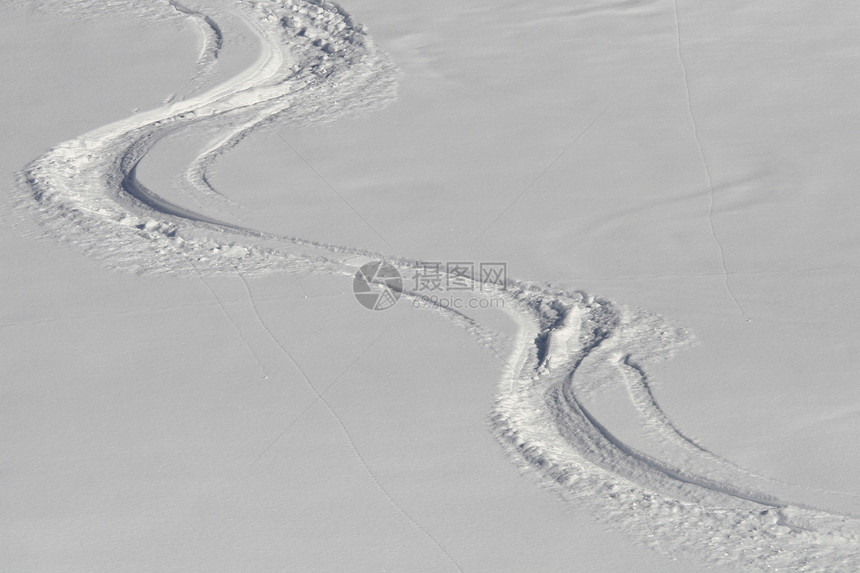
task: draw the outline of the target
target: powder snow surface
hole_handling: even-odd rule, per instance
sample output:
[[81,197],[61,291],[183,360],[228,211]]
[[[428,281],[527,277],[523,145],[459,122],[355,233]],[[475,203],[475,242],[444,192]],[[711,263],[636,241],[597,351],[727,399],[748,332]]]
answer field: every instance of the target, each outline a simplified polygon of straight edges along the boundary
[[[668,372],[670,360],[711,342],[680,322],[588,292],[547,284],[558,276],[508,276],[504,282],[476,279],[468,307],[427,301],[411,282],[426,254],[397,251],[344,197],[373,246],[326,237],[316,224],[314,236],[302,236],[250,212],[229,173],[231,156],[265,135],[282,141],[334,194],[339,192],[277,131],[281,125],[304,131],[397,112],[399,89],[411,89],[408,70],[427,69],[445,56],[433,53],[432,30],[392,40],[393,53],[413,57],[399,65],[343,7],[324,0],[280,0],[213,3],[167,1],[139,9],[138,3],[42,2],[32,9],[85,23],[115,13],[134,14],[154,27],[189,23],[199,35],[197,60],[184,88],[161,103],[55,144],[17,171],[13,217],[37,221],[47,236],[106,264],[112,271],[202,281],[266,381],[275,362],[300,371],[308,407],[324,411],[387,503],[436,555],[438,567],[464,571],[475,568],[399,502],[353,440],[349,423],[319,384],[314,384],[252,290],[263,276],[289,277],[298,281],[336,277],[347,287],[364,261],[383,260],[405,277],[399,305],[423,306],[447,321],[497,364],[496,399],[489,416],[492,431],[512,463],[557,494],[557,503],[589,508],[606,525],[674,560],[746,570],[860,571],[860,504],[858,493],[768,476],[759,469],[747,468],[689,432],[662,400],[655,372]],[[597,102],[559,152],[543,162],[541,174],[521,183],[527,207],[521,225],[544,220],[545,247],[529,259],[551,261],[565,250],[610,259],[616,243],[636,254],[629,238],[650,234],[639,218],[650,209],[654,226],[677,225],[664,245],[667,255],[690,259],[685,269],[709,281],[738,330],[754,322],[761,307],[736,275],[736,244],[723,220],[722,195],[731,195],[732,208],[748,218],[768,204],[780,211],[780,196],[757,197],[756,185],[805,176],[786,160],[758,148],[709,150],[708,135],[730,129],[697,112],[726,96],[690,79],[711,64],[701,58],[731,59],[733,51],[757,50],[776,58],[771,47],[756,42],[754,22],[787,19],[788,5],[776,3],[772,12],[737,4],[699,10],[689,26],[683,3],[621,2],[593,4],[510,5],[465,17],[512,42],[519,42],[548,19],[572,37],[582,25],[616,34],[623,22],[638,30],[632,43],[653,41],[643,30],[654,29],[678,87],[674,101],[650,101],[656,111],[670,107],[683,124],[654,129],[681,134],[688,167],[699,176],[698,189],[674,197],[659,188],[648,202],[650,181],[625,182],[623,160],[595,191],[583,191],[575,213],[553,208],[555,190],[530,190],[552,176],[552,168],[573,146],[602,145],[593,133],[625,116],[631,139],[617,132],[616,149],[651,145],[639,137],[650,103],[634,100],[624,109]],[[624,82],[611,74],[624,50],[572,40],[565,57],[591,62],[593,78],[572,67],[570,89],[588,92],[587,82]],[[777,93],[751,93],[737,105],[738,114],[771,113],[776,98],[794,98],[790,85],[804,79],[769,69]],[[490,210],[499,216],[468,230],[473,245],[494,234],[497,221],[509,231],[499,239],[506,247],[535,248],[505,220],[507,200],[496,199]],[[251,341],[214,286],[227,279],[248,302],[257,338]],[[692,31],[707,15],[724,24],[728,47],[721,53]],[[232,45],[254,45],[257,54],[232,75],[218,73]],[[733,154],[760,155],[759,172],[739,173],[733,182],[723,169]],[[827,55],[826,39],[813,23],[797,41],[812,53]],[[440,68],[434,81],[443,100],[464,87]],[[481,66],[505,66],[477,43],[463,59],[479,58]],[[670,153],[665,164],[646,167],[674,186]],[[628,205],[611,198],[625,184],[638,191]],[[360,4],[370,14],[407,8],[370,3]],[[291,431],[289,425],[253,461],[257,463]],[[832,189],[824,200],[829,210],[847,190]],[[683,221],[696,220],[697,239],[688,242]],[[629,272],[635,281],[650,274],[632,262]],[[570,241],[567,229],[580,225],[582,242]],[[815,194],[799,203],[815,212]],[[536,59],[528,65],[555,67],[554,61]],[[846,264],[824,254],[820,265]],[[364,165],[355,180],[372,180]],[[597,236],[608,245],[603,252],[592,244]],[[470,27],[464,22],[448,22],[451,30]],[[751,255],[744,265],[766,264]],[[496,308],[495,312],[472,312],[469,308]],[[809,115],[785,122],[816,121]],[[841,238],[853,250],[847,228]],[[430,196],[427,212],[438,209]],[[565,67],[550,74],[565,78]],[[723,74],[725,61],[712,65]],[[823,58],[819,66],[838,65]]]

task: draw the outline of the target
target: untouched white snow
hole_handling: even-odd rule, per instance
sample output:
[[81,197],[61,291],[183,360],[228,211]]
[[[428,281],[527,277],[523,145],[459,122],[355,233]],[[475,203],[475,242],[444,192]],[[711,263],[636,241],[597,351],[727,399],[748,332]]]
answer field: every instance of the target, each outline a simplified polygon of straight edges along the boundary
[[[95,30],[80,52],[113,40],[95,21],[111,15],[130,28],[145,17],[149,63],[174,58],[157,34],[180,36],[186,60],[157,75],[117,59],[106,67],[150,88],[128,113],[98,112],[99,122],[68,134],[65,126],[6,123],[28,144],[7,154],[17,236],[7,238],[16,280],[5,280],[3,330],[15,352],[5,358],[9,417],[6,551],[9,567],[39,570],[69,564],[78,570],[267,568],[453,570],[680,570],[708,566],[758,570],[850,571],[860,568],[860,492],[856,488],[857,389],[847,354],[857,343],[852,279],[856,279],[850,152],[857,147],[850,85],[821,89],[858,63],[848,12],[814,11],[804,5],[688,7],[683,3],[413,5],[357,0],[362,19],[378,22],[387,55],[345,9],[323,0],[156,3],[139,13],[132,4],[81,3],[65,17],[46,1],[36,13],[11,8],[12,22],[76,21]],[[505,308],[488,313],[429,306],[442,321],[409,307],[423,299],[409,287],[419,259],[507,261],[507,284],[481,283],[473,298],[502,300]],[[363,261],[384,259],[407,277],[400,305],[381,318],[352,301],[351,277]],[[39,222],[49,237],[108,264],[112,273],[29,235],[31,220]],[[506,466],[483,427],[486,414],[512,465]],[[669,314],[681,328],[648,311],[635,311],[607,296]],[[49,77],[20,85],[43,97],[52,85]],[[602,292],[604,297],[545,283],[548,279]],[[57,45],[31,55],[43,67]],[[787,434],[797,445],[772,452]],[[58,287],[45,276],[74,277]],[[781,459],[805,455],[803,468]],[[114,101],[132,99],[114,86]],[[83,98],[69,97],[69,116]]]

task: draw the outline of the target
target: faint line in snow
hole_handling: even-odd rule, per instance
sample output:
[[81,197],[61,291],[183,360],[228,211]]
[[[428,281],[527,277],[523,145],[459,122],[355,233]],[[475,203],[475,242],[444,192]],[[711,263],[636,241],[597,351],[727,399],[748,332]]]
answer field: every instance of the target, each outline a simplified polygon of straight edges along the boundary
[[337,383],[352,367],[356,362],[370,350],[374,345],[391,327],[391,324],[378,334],[328,385],[319,392],[318,396],[313,399],[301,412],[292,419],[289,423],[264,449],[255,459],[251,464],[252,465],[258,462],[271,448],[275,446],[280,439],[299,421],[306,412],[321,400],[323,395]]
[[300,373],[314,394],[319,395],[318,391],[303,368],[294,357],[293,355],[273,333],[267,323],[263,319],[246,278],[240,271],[238,275],[242,283],[247,294],[250,305],[256,317],[257,321],[270,338],[277,346],[280,350],[293,364]]
[[359,213],[351,203],[344,198],[342,194],[337,191],[335,187],[316,170],[311,163],[307,161],[303,155],[298,152],[292,144],[278,131],[274,130],[275,134],[305,163],[330,190],[336,194],[338,198],[352,210],[354,214],[360,218],[370,230],[390,248],[391,246],[385,238],[368,222],[366,218]]
[[193,266],[198,275],[199,279],[211,294],[224,315],[232,326],[235,332],[239,338],[249,350],[256,361],[263,375],[264,379],[269,379],[269,374],[261,357],[247,339],[236,322],[226,308],[223,302],[217,292],[205,278],[196,266],[192,263]]
[[714,203],[714,187],[710,168],[704,152],[699,133],[699,128],[693,110],[688,78],[688,73],[683,53],[680,21],[678,11],[677,0],[673,0],[673,7],[676,31],[677,47],[677,52],[683,75],[684,85],[687,107],[692,126],[693,134],[698,152],[707,178],[709,204],[708,208],[708,219],[709,231],[718,250],[723,272],[723,282],[728,295],[743,317],[749,321],[747,315],[732,289],[729,280],[729,275],[724,248],[716,233],[713,219]]
[[585,135],[603,114],[607,110],[603,110],[592,119],[587,125],[531,182],[479,233],[469,244],[466,248],[471,248],[511,207],[531,189],[538,180],[542,178],[567,151]]
[[365,471],[381,492],[398,512],[427,538],[446,558],[459,572],[463,571],[457,562],[432,534],[414,519],[393,497],[383,485],[359,450],[351,434],[340,416],[320,391],[315,386],[306,372],[293,355],[275,335],[263,318],[257,306],[248,282],[243,273],[238,273],[240,278],[244,285],[253,309],[259,323],[271,339],[302,375],[307,385],[312,391],[318,401],[322,402],[339,426],[350,447]]

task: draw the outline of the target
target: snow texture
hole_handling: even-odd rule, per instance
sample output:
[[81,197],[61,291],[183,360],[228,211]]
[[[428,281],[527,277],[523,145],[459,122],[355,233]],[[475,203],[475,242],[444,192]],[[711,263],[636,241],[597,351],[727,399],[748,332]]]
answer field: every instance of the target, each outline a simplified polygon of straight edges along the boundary
[[[505,285],[482,283],[482,296],[500,298],[520,329],[514,352],[506,358],[491,422],[498,439],[518,464],[538,475],[570,499],[590,505],[604,519],[665,554],[682,553],[707,563],[763,570],[828,571],[860,570],[860,521],[842,509],[846,496],[835,492],[809,490],[752,474],[687,436],[664,412],[652,391],[649,367],[691,344],[693,335],[653,314],[628,310],[606,299],[511,279]],[[385,105],[396,97],[397,70],[361,26],[336,4],[323,0],[238,1],[232,9],[258,36],[262,49],[255,63],[239,75],[181,101],[172,101],[60,143],[19,172],[20,209],[37,218],[51,236],[80,248],[114,268],[132,272],[189,275],[279,273],[320,272],[351,276],[364,260],[388,261],[407,277],[421,262],[348,245],[332,245],[258,231],[196,211],[167,199],[137,179],[137,166],[163,138],[184,132],[212,135],[182,175],[188,191],[219,200],[209,172],[217,160],[252,132],[275,121],[296,124],[326,121]],[[195,79],[199,84],[216,65],[226,38],[217,20],[225,13],[202,4],[171,0],[146,7],[148,17],[188,18],[197,24],[203,39]],[[625,443],[596,414],[607,387],[624,388],[636,413],[635,428],[659,446],[647,454]],[[438,307],[434,310],[467,330],[478,343],[500,356],[502,334],[459,311]],[[101,3],[42,3],[41,9],[98,10]],[[137,2],[114,4],[115,9],[139,10]],[[405,289],[404,298],[416,300],[420,294]]]

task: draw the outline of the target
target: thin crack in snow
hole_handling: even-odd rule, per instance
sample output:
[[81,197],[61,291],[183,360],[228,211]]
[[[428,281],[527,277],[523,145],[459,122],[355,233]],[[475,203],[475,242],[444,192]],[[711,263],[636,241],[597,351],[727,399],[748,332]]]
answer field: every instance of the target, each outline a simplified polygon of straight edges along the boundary
[[446,558],[460,573],[464,570],[432,533],[423,526],[407,511],[397,501],[383,484],[359,449],[352,435],[342,418],[327,399],[324,394],[331,384],[322,391],[318,390],[304,369],[294,356],[273,332],[263,317],[257,305],[249,284],[244,274],[238,273],[242,282],[257,320],[268,336],[299,372],[314,395],[314,402],[321,402],[336,422],[354,454],[366,473],[374,483],[378,489],[389,502],[410,524],[424,535]]
[[691,121],[693,134],[698,153],[706,176],[708,189],[708,214],[707,214],[709,230],[718,251],[723,272],[724,287],[728,295],[744,319],[750,321],[746,313],[731,287],[727,263],[724,248],[717,234],[714,223],[714,187],[711,172],[701,141],[698,123],[694,114],[689,86],[688,73],[683,53],[680,21],[678,11],[677,0],[673,0],[673,4],[677,41],[677,52],[682,72],[688,113]]

